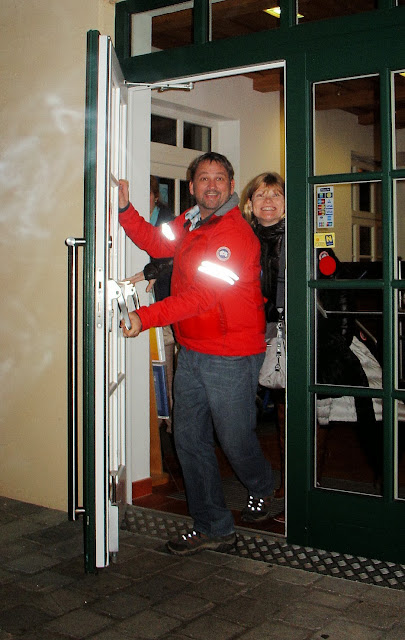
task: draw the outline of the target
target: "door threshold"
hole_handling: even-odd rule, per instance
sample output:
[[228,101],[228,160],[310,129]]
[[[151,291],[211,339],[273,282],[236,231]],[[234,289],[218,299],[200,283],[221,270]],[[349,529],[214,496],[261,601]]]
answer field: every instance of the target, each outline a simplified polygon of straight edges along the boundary
[[[230,551],[221,553],[228,555],[311,572],[316,574],[400,590],[405,590],[405,569],[404,565],[334,552],[289,544],[282,535],[266,531],[255,530],[236,526],[237,543],[235,548]],[[129,532],[162,540],[162,549],[154,549],[165,553],[165,544],[168,539],[178,537],[188,532],[192,523],[192,518],[133,505],[127,505],[121,528]]]

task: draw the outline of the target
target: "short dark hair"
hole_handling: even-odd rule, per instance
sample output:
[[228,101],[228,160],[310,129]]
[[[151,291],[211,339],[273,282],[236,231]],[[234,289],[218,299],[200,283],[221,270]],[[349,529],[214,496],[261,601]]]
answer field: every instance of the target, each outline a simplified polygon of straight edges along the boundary
[[221,164],[226,170],[228,174],[230,182],[234,177],[234,170],[231,163],[229,161],[225,156],[216,152],[208,152],[199,156],[192,161],[188,168],[187,173],[187,178],[189,181],[193,181],[198,167],[201,163],[206,161],[211,162],[215,162]]

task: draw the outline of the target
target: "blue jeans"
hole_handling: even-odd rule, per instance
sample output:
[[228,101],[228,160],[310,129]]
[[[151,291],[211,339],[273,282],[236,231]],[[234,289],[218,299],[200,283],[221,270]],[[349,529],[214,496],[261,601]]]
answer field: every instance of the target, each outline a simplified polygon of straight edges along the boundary
[[214,428],[221,446],[236,475],[253,497],[264,497],[273,494],[274,484],[271,466],[264,456],[256,434],[256,407],[255,402],[259,372],[265,354],[248,356],[228,357],[204,354],[181,348],[178,359],[174,383],[174,436],[176,449],[183,472],[189,511],[194,520],[194,529],[209,536],[223,536],[232,533],[235,529],[232,515],[225,503],[215,449]]

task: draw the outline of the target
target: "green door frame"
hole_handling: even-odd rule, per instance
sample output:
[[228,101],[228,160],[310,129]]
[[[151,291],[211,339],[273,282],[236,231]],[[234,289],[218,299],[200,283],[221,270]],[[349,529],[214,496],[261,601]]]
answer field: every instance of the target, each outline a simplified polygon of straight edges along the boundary
[[[192,76],[219,70],[282,60],[286,62],[286,163],[288,215],[287,220],[288,254],[287,260],[288,278],[287,307],[295,310],[288,317],[288,505],[288,542],[402,562],[405,562],[405,551],[400,545],[405,522],[405,503],[393,500],[393,486],[386,487],[383,498],[379,498],[319,490],[313,487],[313,437],[312,432],[313,416],[311,394],[321,390],[313,384],[311,294],[317,283],[312,280],[312,185],[320,179],[313,176],[312,165],[311,82],[336,78],[381,73],[381,115],[383,146],[382,153],[383,211],[392,212],[392,180],[405,174],[392,169],[390,131],[390,69],[405,68],[405,55],[401,50],[401,43],[405,42],[405,6],[396,7],[394,0],[379,0],[378,9],[366,13],[299,25],[295,24],[296,0],[281,0],[281,17],[279,29],[208,42],[207,14],[208,0],[194,0],[194,45],[132,57],[129,52],[131,14],[176,4],[178,0],[127,0],[116,4],[116,50],[127,82],[148,82]],[[385,436],[384,472],[389,478],[393,470],[392,398],[405,399],[405,394],[393,391],[393,296],[400,283],[393,281],[393,231],[392,216],[388,215],[389,223],[384,225],[384,278],[373,285],[384,289],[385,344],[389,345],[384,356],[384,389],[380,395],[389,408],[384,414]],[[325,183],[332,182],[332,176],[321,176]]]
[[85,245],[83,281],[86,285],[88,295],[84,295],[83,316],[83,420],[85,427],[83,431],[83,502],[85,509],[83,521],[84,541],[84,566],[86,571],[94,572],[96,564],[95,529],[95,444],[95,396],[94,357],[95,333],[94,322],[96,301],[92,293],[95,289],[94,263],[95,265],[96,173],[98,70],[98,54],[99,48],[97,32],[93,31],[87,33],[86,101],[86,112],[84,198],[84,231]]

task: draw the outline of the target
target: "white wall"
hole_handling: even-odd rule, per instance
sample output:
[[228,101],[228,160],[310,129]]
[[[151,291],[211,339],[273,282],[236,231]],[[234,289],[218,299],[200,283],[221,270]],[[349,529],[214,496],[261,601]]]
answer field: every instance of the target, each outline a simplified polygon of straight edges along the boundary
[[64,241],[67,236],[83,236],[83,169],[86,34],[89,29],[114,34],[114,6],[106,0],[78,0],[60,1],[2,0],[0,7],[0,73],[2,80],[0,96],[0,160],[1,288],[2,294],[0,352],[0,495],[60,509],[66,508],[67,479],[66,464],[66,312],[67,253]]
[[156,95],[153,91],[153,99],[155,104],[162,103],[180,105],[197,110],[214,118],[240,122],[240,134],[239,183],[235,186],[240,193],[249,180],[256,175],[264,171],[276,171],[284,175],[284,133],[280,119],[280,96],[278,92],[262,93],[253,90],[252,79],[240,75],[236,76],[198,82],[194,84],[194,88],[191,92],[171,91]]

